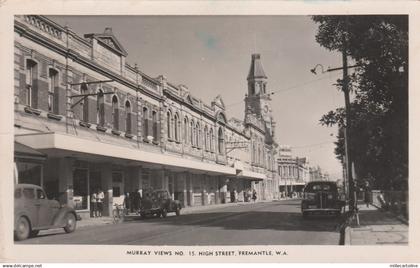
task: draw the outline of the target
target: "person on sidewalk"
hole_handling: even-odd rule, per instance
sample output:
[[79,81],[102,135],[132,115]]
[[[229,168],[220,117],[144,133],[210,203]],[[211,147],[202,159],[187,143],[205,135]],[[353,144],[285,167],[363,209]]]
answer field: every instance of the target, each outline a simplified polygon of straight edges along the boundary
[[103,211],[104,192],[100,189],[99,190],[97,194],[97,203],[98,213],[98,217],[102,217]]
[[98,210],[97,209],[97,195],[95,191],[94,190],[91,194],[91,217],[95,218],[96,217],[97,217]]
[[370,197],[371,197],[371,193],[369,181],[365,181],[364,190],[364,201],[366,205],[366,207],[369,207],[369,203],[371,202]]
[[255,189],[253,189],[252,198],[253,202],[256,202],[257,197],[257,193]]

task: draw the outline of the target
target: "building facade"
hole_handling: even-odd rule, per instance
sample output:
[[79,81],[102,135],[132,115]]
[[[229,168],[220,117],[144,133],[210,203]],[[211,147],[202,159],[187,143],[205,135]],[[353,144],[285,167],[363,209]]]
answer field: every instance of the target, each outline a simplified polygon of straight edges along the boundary
[[193,96],[187,86],[173,84],[162,75],[156,78],[152,78],[137,68],[126,63],[127,53],[109,27],[102,33],[86,34],[82,37],[43,16],[26,15],[15,17],[15,41],[14,60],[15,142],[41,154],[45,159],[33,161],[29,158],[15,157],[17,182],[33,183],[44,187],[48,195],[75,207],[83,217],[89,216],[91,192],[101,188],[105,193],[105,215],[111,213],[114,204],[123,202],[125,193],[146,189],[167,189],[171,195],[185,206],[197,206],[244,200],[244,192],[255,188],[259,200],[273,199],[278,196],[278,181],[275,162],[277,158],[274,131],[275,125],[271,113],[269,94],[265,91],[267,80],[258,54],[252,55],[250,71],[248,75],[248,93],[245,98],[245,120],[228,119],[222,97],[218,96],[209,104]]
[[310,181],[310,169],[309,164],[306,158],[293,157],[291,147],[283,145],[279,149],[279,157],[277,160],[278,169],[278,173],[280,180],[279,191],[283,197],[287,196],[291,196],[293,192],[297,193],[302,191],[306,183]]

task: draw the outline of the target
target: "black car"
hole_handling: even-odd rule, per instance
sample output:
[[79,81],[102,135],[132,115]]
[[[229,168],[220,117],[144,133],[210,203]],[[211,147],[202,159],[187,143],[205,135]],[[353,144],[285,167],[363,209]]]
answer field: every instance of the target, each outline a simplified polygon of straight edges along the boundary
[[301,210],[304,218],[310,214],[330,214],[340,216],[343,207],[345,203],[340,198],[336,182],[326,181],[312,181],[305,186],[304,191],[303,198],[301,204]]
[[142,197],[139,213],[144,219],[148,215],[155,215],[159,217],[161,216],[165,218],[169,212],[175,212],[176,216],[179,216],[181,212],[181,207],[182,209],[181,203],[177,200],[173,200],[170,196],[169,192],[166,190],[157,190],[149,192],[145,191],[143,198]]

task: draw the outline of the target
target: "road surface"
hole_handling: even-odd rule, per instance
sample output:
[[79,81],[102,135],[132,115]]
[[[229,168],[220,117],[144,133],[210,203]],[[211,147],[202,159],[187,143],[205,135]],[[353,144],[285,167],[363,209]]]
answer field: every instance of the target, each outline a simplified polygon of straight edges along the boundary
[[73,233],[67,234],[61,229],[45,231],[41,231],[37,237],[15,243],[22,244],[93,244],[116,245],[243,245],[339,245],[339,225],[342,219],[331,216],[317,216],[307,219],[303,219],[300,212],[300,200],[284,200],[275,202],[255,203],[250,203],[204,210],[177,217],[172,213],[166,218],[153,218],[133,220],[119,224],[112,224],[96,226],[86,226],[78,229]]

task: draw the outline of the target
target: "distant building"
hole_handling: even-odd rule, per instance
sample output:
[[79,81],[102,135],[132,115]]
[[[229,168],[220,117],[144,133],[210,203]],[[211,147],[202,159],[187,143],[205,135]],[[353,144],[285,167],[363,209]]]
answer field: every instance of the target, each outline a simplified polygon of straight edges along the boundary
[[293,157],[291,147],[283,145],[279,147],[279,157],[277,160],[279,180],[279,191],[285,194],[289,194],[293,192],[300,192],[308,181],[310,181],[310,175],[309,170],[308,163],[306,158]]

